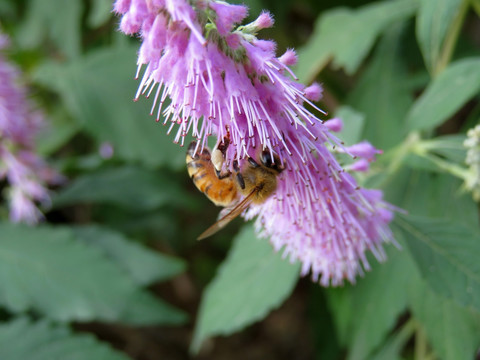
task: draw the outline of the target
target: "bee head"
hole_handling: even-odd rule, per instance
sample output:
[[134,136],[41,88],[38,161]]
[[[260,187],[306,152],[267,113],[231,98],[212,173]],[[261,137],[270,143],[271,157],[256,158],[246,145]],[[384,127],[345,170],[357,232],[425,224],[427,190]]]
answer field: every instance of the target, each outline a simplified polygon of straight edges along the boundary
[[263,150],[261,154],[260,159],[262,165],[270,169],[272,169],[278,172],[279,173],[283,171],[284,170],[284,166],[282,166],[279,158],[275,155],[272,156],[271,152],[267,150]]

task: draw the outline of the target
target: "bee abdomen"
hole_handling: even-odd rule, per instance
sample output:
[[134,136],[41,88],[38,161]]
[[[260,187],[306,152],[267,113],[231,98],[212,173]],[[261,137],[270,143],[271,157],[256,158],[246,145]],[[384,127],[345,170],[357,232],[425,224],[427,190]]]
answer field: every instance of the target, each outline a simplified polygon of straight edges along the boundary
[[202,192],[217,206],[229,206],[237,199],[237,189],[232,178],[228,177],[221,179],[218,178],[211,160],[211,156],[209,151],[206,147],[201,154],[194,153],[196,147],[194,142],[188,148],[186,159],[188,173],[197,188]]
[[193,181],[195,182],[200,180],[208,176],[208,173],[205,171],[197,171],[193,170],[195,171],[189,171],[189,174]]

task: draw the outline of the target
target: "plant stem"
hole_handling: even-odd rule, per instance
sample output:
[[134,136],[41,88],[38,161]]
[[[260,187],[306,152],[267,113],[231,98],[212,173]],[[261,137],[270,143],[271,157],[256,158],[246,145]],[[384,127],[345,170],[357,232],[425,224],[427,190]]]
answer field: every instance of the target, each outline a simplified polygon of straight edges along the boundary
[[440,169],[465,181],[468,176],[468,171],[467,169],[456,164],[445,160],[437,156],[433,155],[429,153],[413,151],[418,155],[432,162]]
[[402,166],[404,161],[407,156],[416,146],[420,140],[419,132],[411,132],[402,143],[398,145],[394,148],[390,150],[382,156],[380,161],[378,161],[378,165],[383,166],[381,165],[387,163],[386,169],[382,171],[385,175],[381,180],[375,183],[375,187],[383,188],[394,176],[397,172]]

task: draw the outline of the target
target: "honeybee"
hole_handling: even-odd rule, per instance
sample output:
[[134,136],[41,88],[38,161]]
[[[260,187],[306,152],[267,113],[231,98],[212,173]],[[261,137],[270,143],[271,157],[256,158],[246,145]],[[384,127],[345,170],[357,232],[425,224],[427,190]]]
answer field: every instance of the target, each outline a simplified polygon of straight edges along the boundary
[[220,219],[201,234],[197,240],[201,240],[212,235],[224,227],[252,204],[260,204],[266,201],[275,191],[277,187],[277,177],[284,169],[276,155],[272,156],[269,151],[263,151],[259,157],[259,163],[250,156],[242,168],[235,159],[232,164],[233,172],[221,173],[225,153],[230,141],[226,138],[212,153],[205,147],[201,153],[195,153],[197,142],[192,142],[188,149],[186,159],[188,172],[197,188],[204,193],[214,204],[225,208],[220,214]]

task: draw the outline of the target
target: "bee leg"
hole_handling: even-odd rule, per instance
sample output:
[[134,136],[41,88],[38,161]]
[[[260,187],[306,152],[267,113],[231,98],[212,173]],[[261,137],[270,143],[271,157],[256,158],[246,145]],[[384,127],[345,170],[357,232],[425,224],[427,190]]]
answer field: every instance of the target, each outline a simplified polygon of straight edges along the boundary
[[224,137],[223,141],[220,143],[219,143],[217,148],[222,154],[225,158],[226,152],[230,144],[230,138],[228,137]]
[[242,190],[246,189],[245,188],[245,182],[243,177],[241,173],[240,174],[240,169],[237,160],[234,160],[232,165],[233,165],[234,170],[236,173],[236,178],[238,183]]
[[217,148],[219,149],[225,158],[226,152],[231,142],[230,137],[230,133],[228,125],[225,126],[226,130],[226,134],[223,139],[222,142],[219,143]]
[[250,165],[254,168],[258,168],[260,166],[252,157],[248,157],[248,161]]
[[225,173],[222,173],[222,169],[224,162],[224,156],[221,150],[218,146],[212,153],[211,158],[211,162],[215,171],[217,178],[221,180],[228,177],[232,174],[231,173],[230,171],[226,171]]
[[227,126],[227,134],[214,150],[212,154],[212,162],[214,166],[217,177],[219,180],[229,177],[231,174],[230,170],[223,173],[221,171],[226,155],[227,150],[230,144],[230,134]]
[[231,174],[231,172],[230,171],[224,172],[226,173],[221,173],[221,171],[216,169],[215,170],[215,171],[217,178],[221,180],[226,178],[230,176]]
[[245,182],[243,177],[241,173],[237,173],[236,176],[238,182],[242,190],[246,189],[245,188]]

